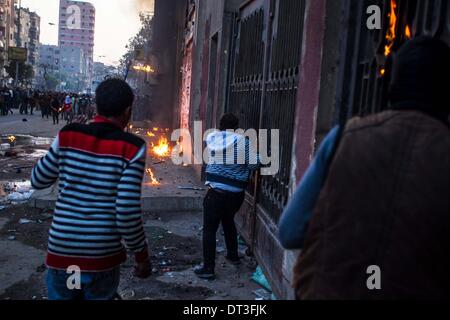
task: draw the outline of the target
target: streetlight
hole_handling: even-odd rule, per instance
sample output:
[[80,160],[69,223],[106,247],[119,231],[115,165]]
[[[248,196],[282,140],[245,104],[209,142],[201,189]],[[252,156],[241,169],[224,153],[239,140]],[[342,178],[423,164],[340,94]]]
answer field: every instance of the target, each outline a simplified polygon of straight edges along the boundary
[[[58,49],[60,53],[59,54],[58,63],[57,68],[58,66],[59,83],[59,89],[60,91],[62,87],[61,85],[62,81],[61,66],[61,49],[58,43]],[[53,22],[49,22],[48,25],[53,27],[57,27],[57,24]]]

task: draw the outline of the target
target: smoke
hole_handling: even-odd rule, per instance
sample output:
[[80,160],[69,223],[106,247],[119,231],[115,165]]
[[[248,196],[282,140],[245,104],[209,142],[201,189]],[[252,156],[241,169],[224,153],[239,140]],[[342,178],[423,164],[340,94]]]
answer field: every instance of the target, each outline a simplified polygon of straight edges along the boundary
[[153,13],[154,11],[154,6],[155,0],[134,0],[135,6],[137,11],[140,12],[149,12]]

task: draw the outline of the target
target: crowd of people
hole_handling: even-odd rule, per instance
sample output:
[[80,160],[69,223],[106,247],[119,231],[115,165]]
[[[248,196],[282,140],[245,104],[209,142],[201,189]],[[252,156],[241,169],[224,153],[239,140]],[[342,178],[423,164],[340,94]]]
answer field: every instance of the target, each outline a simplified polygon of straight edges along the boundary
[[27,90],[18,88],[16,89],[5,87],[0,90],[0,113],[2,116],[13,115],[15,109],[22,115],[33,115],[35,111],[40,111],[43,119],[52,117],[54,125],[58,125],[60,120],[65,120],[68,124],[72,122],[75,116],[85,116],[89,119],[93,118],[95,114],[95,109],[92,98],[89,94],[83,94],[60,92],[32,90]]

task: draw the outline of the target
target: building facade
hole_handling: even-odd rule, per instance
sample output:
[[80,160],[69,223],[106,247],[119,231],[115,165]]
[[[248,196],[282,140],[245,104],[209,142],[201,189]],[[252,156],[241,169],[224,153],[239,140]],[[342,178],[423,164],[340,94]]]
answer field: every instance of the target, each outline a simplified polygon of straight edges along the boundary
[[71,78],[83,78],[84,81],[86,81],[85,77],[87,73],[88,58],[85,54],[83,48],[76,46],[64,46],[60,48],[60,69],[62,73],[67,75]]
[[8,49],[10,46],[14,46],[15,42],[14,36],[15,24],[15,15],[14,0],[0,0],[0,80],[2,85],[6,84],[7,75],[5,67],[8,63]]
[[[92,83],[94,63],[94,41],[95,19],[95,8],[91,3],[78,1],[60,0],[59,17],[59,36],[58,41],[61,52],[70,54],[75,52],[71,50],[75,47],[79,48],[77,55],[80,57],[83,55],[86,61],[86,82],[89,87]],[[71,60],[74,56],[72,55],[68,57],[60,57],[63,59]],[[70,70],[72,66],[68,64]]]
[[58,46],[54,45],[45,45],[43,44],[39,46],[39,59],[37,65],[37,73],[35,74],[36,82],[36,86],[41,89],[47,89],[47,80],[50,76],[59,79],[60,75],[59,71],[60,61],[60,51]]
[[54,45],[44,45],[44,44],[39,46],[39,62],[38,64],[40,68],[44,68],[45,67],[48,71],[57,72],[59,71],[60,57],[60,51],[58,46]]
[[27,64],[31,65],[35,70],[37,67],[39,53],[40,33],[40,17],[35,12],[31,12],[29,9],[16,7],[15,10],[15,46],[27,49]]

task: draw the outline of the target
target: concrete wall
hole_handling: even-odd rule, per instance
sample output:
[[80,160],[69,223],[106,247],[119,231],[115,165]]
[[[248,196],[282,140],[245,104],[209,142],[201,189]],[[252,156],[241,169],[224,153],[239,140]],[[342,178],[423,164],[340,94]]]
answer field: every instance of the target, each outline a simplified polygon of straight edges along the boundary
[[[294,148],[292,160],[292,184],[291,188],[293,192],[303,176],[323,138],[333,126],[336,121],[335,112],[337,101],[337,89],[338,85],[343,26],[345,23],[342,12],[344,8],[342,1],[306,0],[306,7],[303,49],[301,60],[301,77],[299,86],[296,122],[296,131],[294,139]],[[290,286],[293,278],[293,269],[300,251],[285,251],[283,265],[283,272],[285,287]],[[293,290],[288,291],[288,299],[295,298]]]
[[[232,37],[231,28],[234,21],[234,13],[237,13],[240,6],[245,0],[217,0],[213,1],[205,0],[196,0],[196,25],[193,42],[192,62],[192,75],[190,113],[191,128],[194,121],[203,121],[203,128],[206,129],[217,126],[218,121],[223,113],[226,111],[226,101],[229,70],[230,49]],[[202,166],[196,166],[196,172],[201,178]]]
[[153,44],[151,54],[155,56],[156,72],[157,72],[156,79],[157,83],[153,88],[153,93],[151,119],[162,126],[173,126],[175,122],[174,116],[178,107],[178,94],[180,79],[180,49],[182,42],[180,35],[184,26],[186,1],[182,0],[156,0],[155,5],[154,28]]

